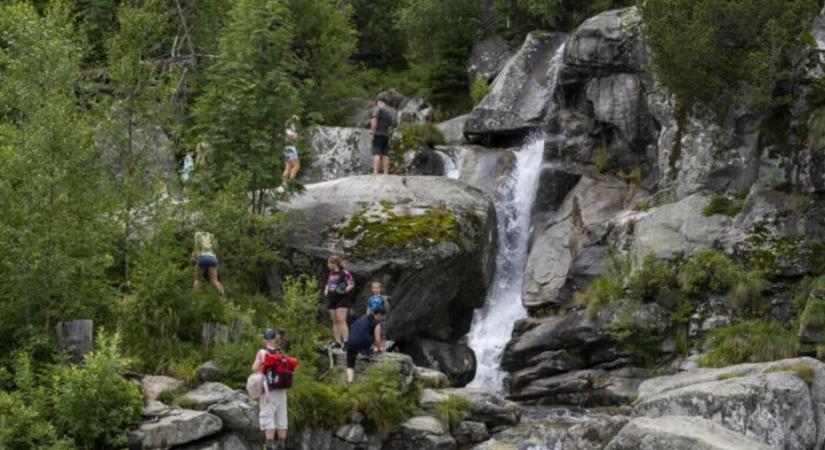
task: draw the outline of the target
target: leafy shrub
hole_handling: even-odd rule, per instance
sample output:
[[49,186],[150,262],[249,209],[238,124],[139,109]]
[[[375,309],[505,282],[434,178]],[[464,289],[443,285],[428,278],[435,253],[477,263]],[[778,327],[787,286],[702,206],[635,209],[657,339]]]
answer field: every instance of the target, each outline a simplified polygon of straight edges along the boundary
[[757,271],[746,272],[741,273],[728,295],[729,304],[739,311],[761,312],[770,304],[763,301],[762,293],[765,286],[764,273]]
[[672,262],[658,259],[654,255],[650,254],[645,257],[641,266],[630,275],[628,285],[631,298],[638,299],[645,302],[656,301],[664,306],[675,305],[680,297],[678,277],[678,262]]
[[416,387],[405,393],[401,389],[401,377],[399,365],[395,363],[383,363],[372,366],[351,389],[350,394],[353,400],[354,409],[364,414],[368,423],[377,431],[385,433],[413,416],[418,408],[418,401],[419,393]]
[[308,427],[332,427],[344,424],[348,420],[352,410],[347,386],[336,380],[326,382],[315,380],[313,369],[302,364],[296,369],[295,382],[289,393],[289,406],[288,410],[290,427],[298,430]]
[[718,214],[722,214],[731,217],[737,216],[744,206],[744,201],[740,199],[732,200],[722,196],[713,196],[703,210],[703,215],[707,217]]
[[35,409],[27,405],[25,401],[19,394],[0,391],[0,449],[27,450],[51,449],[56,450],[68,450],[73,448],[69,442],[59,439],[57,432],[52,424]]
[[601,307],[617,302],[623,296],[623,290],[624,282],[630,272],[632,264],[630,259],[630,255],[619,255],[614,252],[612,252],[604,258],[604,263],[607,273],[599,277],[590,284],[584,291],[578,292],[574,295],[574,300],[577,306],[584,307],[588,317],[593,318],[597,315]]
[[733,261],[720,251],[707,249],[698,251],[683,265],[679,275],[679,279],[682,290],[689,295],[700,295],[706,292],[721,294],[726,293],[741,277],[742,269],[736,265]]
[[825,328],[825,300],[819,299],[810,299],[806,304],[804,309],[800,317],[800,327],[805,328],[816,328],[821,329]]
[[490,91],[490,85],[481,77],[476,77],[472,85],[470,94],[473,104],[476,105],[488,95]]
[[411,151],[416,152],[420,150],[422,145],[426,144],[430,146],[443,145],[446,141],[442,133],[435,124],[428,122],[419,124],[406,122],[400,124],[397,130],[391,137],[390,145],[393,159],[398,170],[405,171],[406,169],[403,163],[404,159],[404,154]]
[[447,399],[441,400],[435,403],[434,408],[435,416],[452,428],[456,427],[466,418],[472,407],[472,403],[464,397],[456,395],[449,395]]
[[84,358],[84,365],[59,367],[53,381],[54,421],[59,430],[71,437],[82,448],[118,448],[124,446],[127,439],[126,430],[129,425],[138,421],[143,407],[143,398],[137,387],[122,377],[121,373],[125,370],[127,362],[120,354],[120,338],[117,334],[110,336],[100,333],[96,341],[97,350]]
[[751,320],[746,322],[715,329],[709,332],[706,338],[706,343],[710,349],[699,361],[700,365],[706,367],[719,367],[748,362],[760,362],[778,360],[796,356],[800,347],[796,333],[791,330],[786,330],[780,322],[770,321]]
[[613,339],[619,346],[622,353],[639,358],[645,364],[652,365],[661,348],[661,344],[666,334],[668,323],[662,322],[652,315],[652,311],[636,299],[622,301],[617,307],[615,320],[604,327],[605,333]]

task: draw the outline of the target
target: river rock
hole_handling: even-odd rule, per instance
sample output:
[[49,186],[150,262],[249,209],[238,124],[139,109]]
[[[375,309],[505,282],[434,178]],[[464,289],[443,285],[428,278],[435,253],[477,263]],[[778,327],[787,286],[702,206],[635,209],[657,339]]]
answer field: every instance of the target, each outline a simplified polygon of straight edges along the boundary
[[426,416],[418,416],[410,419],[390,432],[389,437],[385,440],[382,450],[452,450],[457,448],[456,441],[448,432],[447,426],[442,422],[434,417]]
[[463,421],[451,432],[457,443],[461,447],[476,443],[482,442],[489,439],[490,435],[486,426],[483,422]]
[[743,435],[731,431],[711,421],[697,417],[669,416],[661,418],[639,418],[635,419],[622,429],[617,437],[611,441],[605,450],[659,450],[663,449],[678,450],[765,450],[776,448],[751,439]]
[[175,450],[250,450],[255,447],[248,446],[241,438],[234,434],[230,434],[219,439],[209,441],[177,448]]
[[[321,267],[325,267],[326,257],[331,254],[343,255],[350,270],[364,280],[383,279],[392,300],[392,311],[386,324],[388,338],[398,341],[419,337],[426,337],[447,342],[464,335],[469,329],[474,309],[483,306],[487,287],[491,276],[497,239],[495,213],[491,200],[479,190],[445,177],[360,176],[340,179],[307,186],[306,191],[280,206],[285,210],[303,213],[307,220],[304,227],[308,237],[310,257]],[[359,313],[365,309],[369,286],[363,283],[356,288],[363,293],[353,309]],[[394,233],[402,226],[402,237],[389,243],[385,233]]]
[[404,352],[411,355],[416,365],[432,368],[446,375],[451,385],[459,387],[467,385],[475,376],[476,368],[476,359],[474,351],[463,343],[446,343],[422,338],[418,338],[403,346]]
[[[403,393],[407,393],[412,388],[415,381],[417,381],[417,369],[410,356],[401,353],[393,352],[384,352],[380,353],[375,353],[368,357],[360,354],[356,360],[355,373],[356,379],[375,365],[388,364],[393,364],[398,368],[400,376],[400,384],[397,388]],[[342,381],[345,380],[346,358],[346,352],[342,350],[333,350],[333,356],[334,362],[340,373]]]
[[260,430],[259,423],[259,408],[257,404],[244,395],[239,395],[232,399],[227,400],[209,407],[208,411],[221,419],[224,425],[224,429],[230,431],[234,431],[244,436],[258,436]]
[[500,36],[495,35],[475,43],[471,51],[468,63],[468,71],[470,86],[477,78],[489,83],[503,70],[513,53],[506,40]]
[[746,364],[718,369],[706,369],[647,380],[640,387],[635,413],[642,416],[659,417],[670,415],[682,415],[702,417],[775,448],[786,449],[807,449],[820,448],[825,439],[825,364],[811,358],[798,358],[768,363]]
[[479,104],[474,107],[465,125],[464,131],[465,135],[504,135],[521,134],[539,124],[545,116],[548,106],[551,102],[555,79],[547,76],[554,56],[566,39],[566,35],[559,33],[532,32],[527,37],[519,52],[510,59],[491,87],[490,92]]
[[205,383],[190,391],[184,394],[181,399],[194,406],[198,409],[205,409],[212,405],[226,401],[236,397],[241,394],[223,384],[214,382]]
[[581,178],[581,174],[570,168],[560,165],[552,165],[541,170],[533,211],[538,213],[554,211],[560,208],[570,192],[572,191]]
[[310,170],[302,172],[301,179],[306,182],[320,182],[357,174],[370,174],[372,170],[371,141],[367,128],[330,127],[318,126],[308,130],[308,141],[314,160]]
[[606,11],[588,19],[580,25],[570,37],[565,49],[564,59],[566,66],[565,71],[585,71],[590,74],[601,71],[616,73],[634,73],[643,71],[647,64],[647,52],[642,36],[642,19],[637,7]]
[[491,432],[496,432],[508,426],[513,426],[519,422],[521,415],[520,407],[515,403],[507,400],[497,393],[489,390],[477,388],[454,388],[436,390],[426,389],[422,394],[420,405],[425,411],[434,411],[435,404],[440,401],[446,400],[451,396],[459,396],[469,401],[471,405],[467,420],[484,423]]
[[213,361],[208,361],[199,367],[196,371],[196,377],[202,382],[215,382],[220,381],[223,375],[223,371],[217,363]]
[[493,197],[497,192],[500,185],[513,168],[515,164],[515,156],[512,150],[502,149],[491,149],[479,146],[469,145],[454,148],[454,151],[459,151],[463,157],[458,179],[483,191]]
[[152,421],[142,423],[138,429],[131,434],[129,442],[140,442],[143,449],[163,449],[196,441],[220,432],[222,428],[222,422],[218,417],[207,412],[176,409],[167,415]]
[[609,147],[633,150],[614,153],[608,152],[608,163],[614,166],[632,168],[646,163],[646,151],[658,136],[658,126],[648,109],[646,93],[650,82],[641,75],[621,73],[591,80],[587,85],[585,94],[593,109],[593,116],[598,123],[607,124],[618,132],[614,139],[620,139],[624,145],[618,146],[614,144]]
[[465,114],[439,123],[436,126],[443,135],[446,144],[458,144],[464,141],[464,130],[465,124],[469,116]]
[[436,370],[430,368],[417,366],[416,369],[417,377],[423,386],[436,389],[449,387],[450,383],[449,380],[445,374]]
[[292,443],[291,448],[298,450],[323,450],[330,449],[334,438],[330,430],[323,428],[315,428],[307,427],[296,433],[290,433],[289,439]]
[[186,383],[184,381],[165,376],[145,375],[141,380],[144,397],[147,402],[156,400],[161,393],[167,391],[173,392],[184,387]]

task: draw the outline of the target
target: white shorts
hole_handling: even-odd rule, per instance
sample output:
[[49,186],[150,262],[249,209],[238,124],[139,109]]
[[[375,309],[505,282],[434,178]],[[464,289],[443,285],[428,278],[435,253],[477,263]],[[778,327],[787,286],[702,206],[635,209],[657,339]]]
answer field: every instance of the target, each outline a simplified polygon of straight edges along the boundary
[[260,399],[260,407],[259,418],[261,430],[269,430],[273,429],[284,430],[288,429],[287,400],[286,390],[271,390]]

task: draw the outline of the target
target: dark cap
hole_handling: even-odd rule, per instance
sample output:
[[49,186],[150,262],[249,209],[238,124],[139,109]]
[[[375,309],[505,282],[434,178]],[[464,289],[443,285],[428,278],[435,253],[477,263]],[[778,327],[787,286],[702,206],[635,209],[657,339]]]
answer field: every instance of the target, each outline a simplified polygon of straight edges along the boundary
[[265,340],[272,340],[276,339],[278,335],[275,330],[271,329],[267,329],[264,333],[263,338]]

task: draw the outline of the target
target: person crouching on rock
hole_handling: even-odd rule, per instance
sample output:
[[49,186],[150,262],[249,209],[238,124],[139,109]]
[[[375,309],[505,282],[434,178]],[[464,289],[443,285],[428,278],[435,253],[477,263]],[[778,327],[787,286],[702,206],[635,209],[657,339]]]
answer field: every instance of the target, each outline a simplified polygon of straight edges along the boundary
[[347,319],[349,307],[350,292],[354,289],[355,285],[354,279],[351,273],[345,269],[342,261],[338,256],[332,255],[327,259],[327,265],[330,272],[326,283],[325,294],[328,309],[332,322],[332,329],[334,341],[333,347],[342,348],[344,342],[346,342],[349,334]]
[[358,354],[371,355],[373,344],[378,352],[384,352],[384,342],[382,336],[382,329],[381,322],[385,315],[385,310],[381,308],[377,308],[370,313],[365,314],[353,323],[349,338],[346,343],[347,363],[346,375],[347,377],[347,383],[351,384],[354,380],[354,372]]
[[[260,398],[259,413],[260,428],[264,432],[266,440],[265,450],[285,450],[288,426],[287,401],[286,389],[291,385],[291,375],[298,363],[297,359],[286,355],[280,351],[278,334],[273,329],[267,329],[263,337],[265,347],[257,352],[252,368],[252,372],[261,372],[267,377],[265,383],[268,383],[270,376],[267,372],[272,368],[273,373],[288,372],[289,376],[289,383],[283,386],[267,384],[266,393]],[[277,445],[275,440],[277,434]]]
[[212,284],[218,291],[222,297],[226,294],[223,286],[219,280],[218,267],[218,261],[215,251],[215,241],[214,237],[210,232],[198,231],[194,235],[194,244],[192,254],[192,261],[196,264],[195,277],[193,284],[193,292],[200,291],[201,279],[207,274]]

